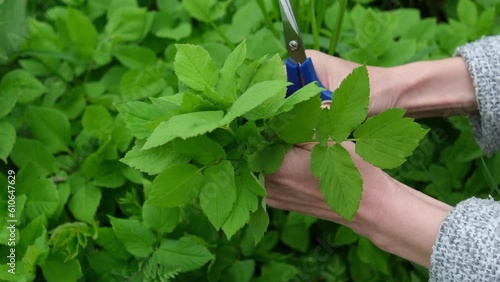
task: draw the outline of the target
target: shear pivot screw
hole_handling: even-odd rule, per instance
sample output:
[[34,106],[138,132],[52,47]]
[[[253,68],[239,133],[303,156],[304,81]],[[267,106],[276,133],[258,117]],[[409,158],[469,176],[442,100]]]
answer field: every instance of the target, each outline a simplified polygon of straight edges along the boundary
[[299,45],[297,41],[293,40],[289,42],[289,47],[290,47],[292,51],[294,51],[298,49],[298,45]]

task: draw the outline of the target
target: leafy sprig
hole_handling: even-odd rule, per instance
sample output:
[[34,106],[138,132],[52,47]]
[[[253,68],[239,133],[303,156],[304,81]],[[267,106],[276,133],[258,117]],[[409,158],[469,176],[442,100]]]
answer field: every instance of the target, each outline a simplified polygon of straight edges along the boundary
[[[318,141],[312,152],[311,165],[312,173],[320,179],[320,187],[329,206],[344,218],[352,220],[358,208],[363,187],[361,176],[348,151],[340,144],[344,141],[353,140],[358,143],[356,151],[363,159],[381,168],[393,168],[404,162],[427,132],[409,118],[403,118],[404,111],[399,109],[389,110],[366,120],[369,98],[369,82],[367,69],[363,66],[356,69],[344,80],[336,91],[330,109],[322,109],[318,94],[321,89],[315,84],[308,84],[286,100],[284,94],[288,85],[279,56],[265,57],[245,65],[246,45],[243,41],[228,57],[219,72],[208,52],[200,46],[178,43],[174,65],[176,74],[183,90],[177,94],[151,99],[151,103],[134,101],[117,106],[124,120],[137,139],[136,146],[121,160],[126,164],[155,176],[146,203],[161,208],[174,208],[198,202],[203,211],[216,230],[222,229],[229,239],[247,223],[253,222],[254,234],[264,234],[269,221],[263,205],[266,194],[262,176],[278,171],[287,151],[296,143]],[[266,219],[251,220],[258,217]]]

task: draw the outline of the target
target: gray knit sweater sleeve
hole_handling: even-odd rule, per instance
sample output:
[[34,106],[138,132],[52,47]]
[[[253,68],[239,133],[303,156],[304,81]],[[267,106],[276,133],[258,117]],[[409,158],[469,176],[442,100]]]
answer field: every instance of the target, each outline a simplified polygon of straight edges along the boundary
[[[482,199],[472,198],[458,204],[449,214],[442,224],[433,247],[430,269],[430,282],[450,282],[454,281],[467,282],[500,282],[500,202],[496,202],[492,199]],[[474,83],[479,109],[479,116],[473,116],[469,118],[478,142],[480,146],[486,154],[491,154],[500,149],[500,36],[486,37],[478,41],[466,45],[457,49],[456,55],[462,56],[465,60]]]
[[486,154],[490,155],[496,151],[500,150],[500,36],[493,36],[491,37],[485,37],[475,42],[468,44],[457,49],[455,54],[464,58],[472,78],[476,92],[478,106],[479,108],[479,116],[473,116],[469,117],[474,132],[479,145]]
[[500,202],[496,202],[491,199],[482,199],[472,198],[458,204],[450,213],[442,224],[434,245],[431,259],[430,274],[430,281],[437,282],[496,282],[500,281]]

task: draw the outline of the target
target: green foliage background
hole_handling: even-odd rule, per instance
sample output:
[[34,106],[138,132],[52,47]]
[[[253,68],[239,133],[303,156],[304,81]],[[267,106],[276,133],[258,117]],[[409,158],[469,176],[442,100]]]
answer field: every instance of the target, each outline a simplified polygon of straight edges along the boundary
[[[180,209],[158,209],[144,204],[144,191],[151,186],[151,177],[125,165],[120,160],[133,144],[133,138],[114,105],[123,102],[170,95],[178,91],[179,84],[173,70],[176,43],[191,43],[206,47],[219,68],[234,47],[244,39],[247,43],[247,62],[255,60],[266,54],[285,54],[281,36],[281,26],[277,1],[209,0],[87,0],[29,1],[2,0],[0,4],[0,154],[1,215],[7,210],[7,171],[16,171],[16,275],[9,275],[6,256],[0,257],[0,281],[345,281],[427,281],[427,271],[378,249],[373,244],[344,227],[295,213],[269,210],[271,220],[268,232],[256,246],[247,226],[229,241],[222,234],[215,231],[199,207],[190,206]],[[349,1],[335,55],[369,65],[392,66],[414,61],[450,57],[458,46],[487,34],[500,34],[500,0],[422,1],[382,1],[358,0]],[[500,153],[488,158],[481,154],[465,117],[421,120],[431,131],[414,154],[401,168],[390,171],[392,175],[417,189],[453,205],[471,196],[500,198]],[[336,25],[341,0],[292,0],[306,46],[327,51]],[[8,254],[7,216],[0,219],[0,253]]]

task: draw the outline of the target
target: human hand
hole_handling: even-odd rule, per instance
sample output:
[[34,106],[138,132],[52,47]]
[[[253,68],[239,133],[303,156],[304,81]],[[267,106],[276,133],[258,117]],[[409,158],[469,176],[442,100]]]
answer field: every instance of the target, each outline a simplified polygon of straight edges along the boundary
[[266,176],[265,184],[268,195],[267,200],[268,205],[275,208],[299,212],[348,226],[357,233],[366,237],[381,249],[417,263],[425,267],[429,267],[434,242],[441,224],[452,208],[448,205],[438,201],[403,184],[392,178],[383,171],[362,160],[355,152],[355,145],[350,142],[343,142],[342,146],[348,150],[363,179],[363,191],[359,208],[351,223],[336,214],[327,204],[319,188],[319,180],[313,176],[310,170],[311,151],[316,143],[309,143],[297,145],[288,152],[281,167],[276,173]]
[[[398,73],[389,68],[375,67],[369,66],[367,67],[370,78],[370,100],[368,113],[370,116],[381,112],[385,110],[396,106],[399,97],[406,87],[403,84],[404,80],[398,78]],[[361,65],[345,60],[314,50],[306,50],[307,57],[311,57],[314,64],[314,68],[321,83],[328,89],[333,91],[338,87],[344,78],[356,68]]]
[[[458,57],[439,60],[418,62],[387,68],[367,66],[370,80],[370,98],[368,115],[375,115],[387,109],[395,107],[406,109],[407,115],[416,118],[438,116],[463,115],[477,114],[478,108],[475,91],[470,74],[464,60]],[[360,65],[314,50],[306,50],[307,56],[312,58],[318,78],[326,88],[333,91],[338,87],[343,79],[355,68]]]
[[335,212],[327,205],[319,188],[319,179],[313,176],[310,169],[311,152],[316,143],[310,143],[298,144],[287,153],[284,162],[279,170],[273,174],[266,176],[267,204],[272,207],[285,210],[289,210],[299,212],[348,226],[352,228],[359,233],[364,233],[363,222],[367,221],[367,217],[370,217],[370,221],[376,221],[378,207],[385,194],[390,191],[392,180],[386,173],[361,159],[354,151],[354,144],[351,142],[345,142],[342,144],[350,153],[363,178],[363,192],[360,206],[357,213],[352,222],[348,222]]

